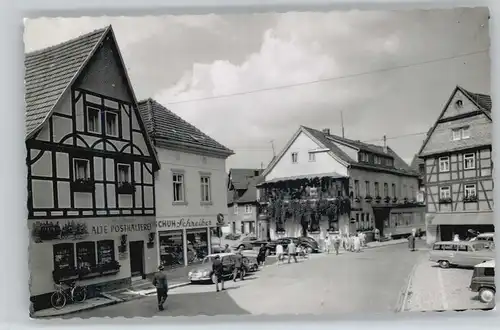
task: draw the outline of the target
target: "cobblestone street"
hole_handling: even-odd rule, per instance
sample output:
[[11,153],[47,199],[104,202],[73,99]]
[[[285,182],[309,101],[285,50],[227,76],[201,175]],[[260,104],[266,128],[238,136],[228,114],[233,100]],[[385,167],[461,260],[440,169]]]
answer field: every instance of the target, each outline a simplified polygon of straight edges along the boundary
[[419,262],[415,265],[414,271],[408,293],[408,298],[405,305],[405,311],[430,311],[453,310],[478,309],[485,308],[488,306],[480,302],[477,298],[477,294],[470,291],[468,287],[470,283],[473,270],[469,269],[457,268],[441,269],[434,263],[427,260],[427,254],[423,254],[420,258]]

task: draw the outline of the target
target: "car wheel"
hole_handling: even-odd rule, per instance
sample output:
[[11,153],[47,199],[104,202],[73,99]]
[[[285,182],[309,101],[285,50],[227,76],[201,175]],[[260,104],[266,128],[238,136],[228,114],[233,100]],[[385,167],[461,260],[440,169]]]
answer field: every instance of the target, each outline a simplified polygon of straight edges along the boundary
[[242,244],[238,246],[238,249],[245,249],[245,245]]
[[306,250],[308,254],[311,254],[313,251],[314,250],[310,247],[307,247]]
[[442,260],[438,262],[439,266],[444,269],[446,269],[450,267],[450,263],[449,262],[445,260]]
[[479,300],[483,303],[488,303],[492,302],[495,297],[495,291],[489,288],[481,288],[479,292]]

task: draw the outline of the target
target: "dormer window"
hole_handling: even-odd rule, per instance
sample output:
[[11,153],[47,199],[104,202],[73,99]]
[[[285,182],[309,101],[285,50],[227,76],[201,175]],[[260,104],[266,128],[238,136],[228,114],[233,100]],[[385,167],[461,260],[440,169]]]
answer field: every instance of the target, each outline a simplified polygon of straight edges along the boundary
[[360,152],[358,156],[359,157],[359,161],[362,162],[368,162],[368,155],[365,153],[364,152]]
[[374,163],[380,165],[381,163],[381,157],[376,155],[374,155]]

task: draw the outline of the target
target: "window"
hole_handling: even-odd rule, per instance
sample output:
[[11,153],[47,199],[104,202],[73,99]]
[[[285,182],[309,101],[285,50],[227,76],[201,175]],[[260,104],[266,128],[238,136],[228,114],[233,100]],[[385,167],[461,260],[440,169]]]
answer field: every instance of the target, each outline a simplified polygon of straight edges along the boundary
[[484,270],[484,275],[486,276],[490,276],[494,277],[495,275],[495,269],[491,267],[485,267]]
[[461,252],[467,252],[468,250],[468,246],[466,245],[459,245],[458,247],[458,251]]
[[408,197],[407,191],[407,187],[404,183],[402,190],[403,188],[402,194],[403,196],[401,197],[406,197],[404,198]]
[[389,196],[389,192],[388,183],[384,183],[384,195],[385,197]]
[[252,213],[252,206],[248,204],[246,204],[245,207],[245,213],[249,214]]
[[457,100],[455,103],[455,108],[458,109],[462,108],[463,106],[463,101],[461,100]]
[[114,241],[112,240],[105,240],[101,241],[97,241],[97,260],[98,264],[104,264],[109,263],[115,260]]
[[442,199],[452,198],[451,197],[451,191],[450,187],[446,186],[447,187],[440,187],[440,193],[439,197]]
[[54,270],[65,270],[74,268],[74,245],[71,243],[63,243],[61,244],[55,244],[53,247],[54,266]]
[[360,195],[360,191],[359,180],[355,180],[354,185],[354,193],[355,197],[359,197]]
[[379,183],[377,182],[374,183],[375,195],[376,197],[380,196]]
[[184,180],[184,175],[179,173],[174,173],[173,176],[173,198],[174,202],[183,202],[185,201]]
[[94,242],[81,242],[76,244],[77,264],[77,269],[88,269],[96,265],[96,251]]
[[95,133],[99,133],[101,132],[100,125],[100,110],[96,108],[91,107],[87,107],[87,130],[90,132]]
[[238,205],[235,204],[234,207],[234,214],[237,215],[238,215]]
[[465,190],[464,192],[465,196],[463,196],[467,198],[471,197],[475,197],[476,195],[476,185],[474,184],[466,184],[464,190]]
[[89,173],[89,161],[85,159],[74,159],[74,177],[75,181],[78,180],[87,180],[90,178]]
[[211,202],[211,187],[210,176],[201,176],[200,180],[201,188],[201,201],[204,202]]
[[469,126],[465,126],[467,127],[462,127],[461,131],[462,139],[466,139],[470,138],[470,133]]
[[385,163],[386,165],[391,167],[394,166],[394,160],[390,158],[386,158],[385,161]]
[[448,172],[450,167],[449,164],[449,157],[440,157],[439,160],[439,171],[442,172]]
[[360,152],[359,155],[359,161],[364,162],[368,162],[368,155],[366,153],[362,152]]
[[313,152],[309,152],[309,161],[311,162],[315,162],[316,160],[315,156],[317,155]]
[[309,197],[310,197],[314,198],[318,196],[318,189],[315,187],[310,187],[308,191],[309,193]]
[[370,183],[369,181],[365,181],[365,196],[370,196]]
[[452,244],[443,244],[443,248],[441,249],[448,251],[457,251],[457,247],[459,246]]
[[291,155],[292,163],[297,163],[298,161],[298,153],[296,152],[292,152]]
[[396,183],[395,185],[393,182],[392,187],[392,197],[397,197]]
[[470,131],[469,126],[463,126],[465,127],[461,127],[452,129],[452,140],[455,141],[466,139],[470,138]]
[[416,196],[415,191],[413,186],[410,186],[410,195],[412,199],[415,199]]
[[464,169],[474,169],[475,167],[475,154],[471,153],[469,154],[465,154],[464,157]]
[[462,139],[461,138],[461,129],[459,128],[457,129],[452,129],[452,138],[454,141]]
[[442,250],[442,245],[440,244],[434,244],[433,246],[433,250]]
[[119,164],[117,165],[118,173],[118,182],[121,183],[125,183],[125,182],[129,183],[131,182],[130,177],[130,165],[126,164]]
[[117,137],[118,135],[118,117],[117,113],[109,111],[106,111],[105,113],[106,131],[106,135],[111,136]]

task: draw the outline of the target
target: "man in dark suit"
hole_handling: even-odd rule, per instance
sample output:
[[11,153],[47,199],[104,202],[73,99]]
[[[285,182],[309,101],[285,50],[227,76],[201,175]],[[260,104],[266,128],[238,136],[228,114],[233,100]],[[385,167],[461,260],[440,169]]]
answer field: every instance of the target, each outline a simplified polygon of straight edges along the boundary
[[243,260],[242,249],[239,249],[237,253],[235,255],[235,267],[233,276],[233,280],[235,283],[239,272],[240,278],[243,282],[244,278],[244,269]]
[[153,280],[153,284],[156,288],[157,293],[158,309],[161,311],[165,310],[163,306],[168,296],[168,286],[166,274],[163,271],[165,266],[161,265],[158,268],[158,272],[155,273]]
[[213,263],[212,266],[212,270],[214,275],[214,279],[216,288],[216,292],[219,292],[219,280],[221,283],[221,290],[224,290],[224,284],[223,269],[223,265],[219,255],[215,255]]

